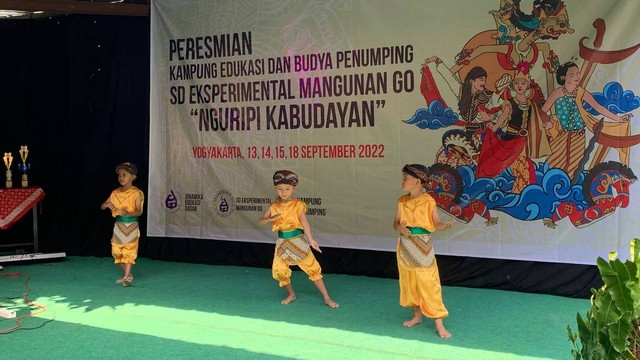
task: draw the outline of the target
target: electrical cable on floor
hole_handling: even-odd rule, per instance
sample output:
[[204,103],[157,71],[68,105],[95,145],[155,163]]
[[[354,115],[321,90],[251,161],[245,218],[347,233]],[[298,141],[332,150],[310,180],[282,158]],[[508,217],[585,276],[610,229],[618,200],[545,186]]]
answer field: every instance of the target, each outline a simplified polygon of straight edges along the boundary
[[38,310],[27,315],[19,316],[14,319],[16,325],[5,329],[0,329],[0,334],[7,334],[15,331],[20,329],[25,330],[32,330],[37,329],[42,327],[55,319],[46,320],[40,325],[35,327],[29,328],[23,328],[22,325],[21,320],[28,318],[30,318],[43,313],[47,311],[46,307],[38,304],[27,298],[31,290],[28,285],[28,282],[31,278],[31,276],[25,273],[11,272],[6,272],[1,274],[3,278],[12,279],[17,279],[22,277],[26,277],[23,283],[26,290],[26,293],[21,297],[24,303],[29,304],[31,307],[39,309]]

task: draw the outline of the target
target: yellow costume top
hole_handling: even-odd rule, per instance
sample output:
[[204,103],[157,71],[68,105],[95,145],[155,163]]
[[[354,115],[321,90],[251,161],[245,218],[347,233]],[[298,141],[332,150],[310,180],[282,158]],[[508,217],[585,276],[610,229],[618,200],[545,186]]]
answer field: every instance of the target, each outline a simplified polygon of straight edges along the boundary
[[415,198],[411,198],[409,194],[401,196],[398,200],[398,211],[400,224],[406,227],[418,227],[423,228],[431,232],[435,231],[436,227],[432,218],[432,214],[436,207],[436,201],[429,195],[424,193]]
[[306,213],[307,209],[306,203],[296,198],[286,202],[279,199],[269,206],[271,216],[281,213],[281,217],[272,222],[272,231],[288,231],[296,229],[302,229],[302,225],[299,218],[300,213]]
[[144,195],[142,191],[136,187],[133,186],[123,192],[120,188],[113,190],[109,197],[109,201],[114,204],[115,208],[111,212],[113,217],[120,215],[120,209],[124,208],[129,213],[136,211],[136,199],[140,197],[141,211],[144,200]]

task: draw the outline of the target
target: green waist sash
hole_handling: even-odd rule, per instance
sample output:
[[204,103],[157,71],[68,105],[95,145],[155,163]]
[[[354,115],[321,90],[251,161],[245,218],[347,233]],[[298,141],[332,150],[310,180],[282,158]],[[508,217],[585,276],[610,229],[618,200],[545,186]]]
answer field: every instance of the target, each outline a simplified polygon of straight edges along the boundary
[[116,216],[115,221],[118,222],[130,223],[134,222],[138,222],[138,216]]
[[286,231],[278,231],[278,237],[284,239],[292,238],[303,234],[304,233],[302,229],[292,229],[294,230]]
[[431,232],[423,228],[419,227],[408,227],[406,228],[410,231],[411,235],[427,235],[431,233]]

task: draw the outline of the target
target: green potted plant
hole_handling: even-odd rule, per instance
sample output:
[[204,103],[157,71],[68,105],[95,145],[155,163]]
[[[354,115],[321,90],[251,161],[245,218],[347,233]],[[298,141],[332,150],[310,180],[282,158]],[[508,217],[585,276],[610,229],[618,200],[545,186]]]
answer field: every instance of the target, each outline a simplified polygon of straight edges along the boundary
[[572,353],[574,360],[617,359],[640,359],[640,240],[636,238],[631,241],[630,250],[630,260],[623,262],[618,259],[615,252],[609,254],[609,262],[602,258],[597,258],[597,265],[604,283],[603,287],[597,290],[592,289],[591,306],[584,319],[578,312],[577,317],[578,332],[574,333],[568,325],[569,339],[573,346]]

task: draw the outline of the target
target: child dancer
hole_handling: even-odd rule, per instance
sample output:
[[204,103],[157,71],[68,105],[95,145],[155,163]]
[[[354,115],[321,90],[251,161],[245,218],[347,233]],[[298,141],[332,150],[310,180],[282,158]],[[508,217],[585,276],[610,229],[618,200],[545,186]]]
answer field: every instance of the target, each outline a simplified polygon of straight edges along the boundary
[[142,213],[144,198],[144,193],[132,184],[137,177],[137,166],[129,161],[117,166],[116,170],[120,187],[112,191],[109,197],[101,206],[101,210],[110,209],[112,216],[116,219],[111,241],[112,247],[112,254],[116,264],[119,264],[122,269],[124,274],[122,278],[117,279],[115,283],[120,283],[125,287],[131,285],[134,277],[131,271],[137,257],[138,245],[140,234],[138,223],[138,218]]
[[322,279],[321,268],[310,249],[309,246],[321,253],[320,247],[313,238],[306,216],[307,205],[302,201],[292,197],[294,190],[298,183],[298,176],[293,172],[286,170],[279,170],[273,176],[273,182],[278,198],[268,209],[259,220],[260,225],[272,222],[272,231],[278,231],[278,236],[272,268],[273,278],[279,281],[279,286],[284,287],[289,295],[280,302],[286,305],[297,299],[290,281],[291,273],[290,265],[297,265],[309,276],[322,295],[326,304],[334,309],[340,306],[330,298]]
[[436,230],[450,229],[454,221],[444,223],[440,222],[437,212],[436,202],[431,196],[423,192],[423,188],[427,183],[427,168],[419,164],[412,164],[403,166],[402,188],[407,194],[400,197],[397,204],[397,211],[393,225],[394,229],[400,233],[397,246],[397,258],[399,275],[400,295],[400,305],[404,307],[412,307],[413,317],[402,324],[407,327],[411,327],[422,322],[422,314],[435,320],[436,331],[441,338],[448,338],[452,336],[445,328],[442,319],[449,314],[442,301],[441,287],[438,269],[429,235]]

